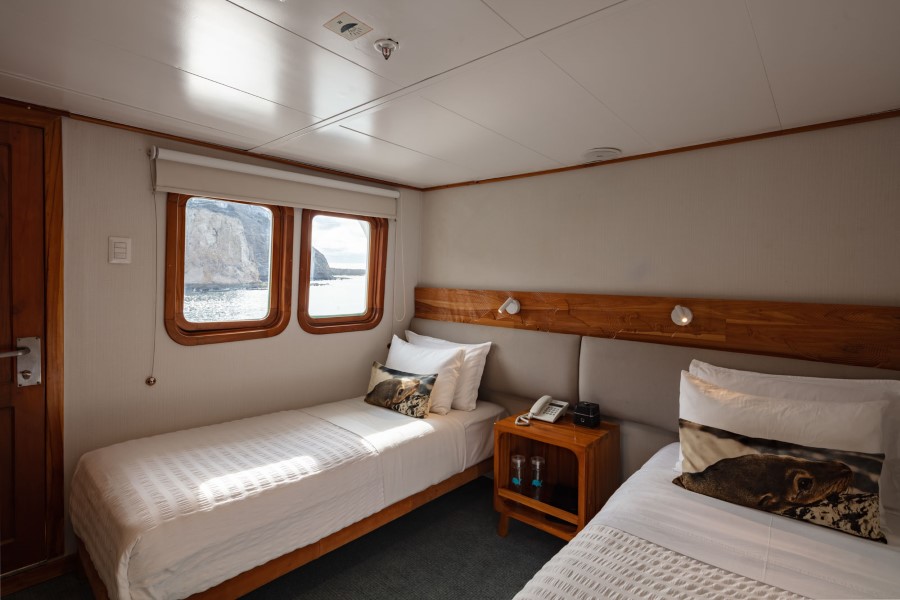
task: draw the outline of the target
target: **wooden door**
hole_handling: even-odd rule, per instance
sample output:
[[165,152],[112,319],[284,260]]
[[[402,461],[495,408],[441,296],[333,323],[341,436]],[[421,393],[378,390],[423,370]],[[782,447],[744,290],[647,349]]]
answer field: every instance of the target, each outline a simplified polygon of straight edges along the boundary
[[[0,120],[0,354],[16,350],[18,338],[36,337],[45,340],[44,185],[44,129]],[[15,357],[0,358],[0,572],[5,573],[48,559],[47,519],[46,387],[35,372],[27,385],[20,385],[19,366],[21,361]]]

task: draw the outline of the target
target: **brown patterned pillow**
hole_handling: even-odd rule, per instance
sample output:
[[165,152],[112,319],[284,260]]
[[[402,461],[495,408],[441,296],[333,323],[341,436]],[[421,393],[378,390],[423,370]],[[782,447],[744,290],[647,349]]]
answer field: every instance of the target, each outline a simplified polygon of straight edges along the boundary
[[386,367],[378,362],[374,362],[365,400],[366,403],[387,408],[415,418],[424,418],[428,415],[431,401],[430,396],[438,374],[413,374]]
[[816,448],[767,439],[753,438],[679,419],[680,435],[684,457],[682,474],[672,482],[689,490],[729,502],[805,521],[869,539],[886,543],[879,521],[879,481],[884,455]]

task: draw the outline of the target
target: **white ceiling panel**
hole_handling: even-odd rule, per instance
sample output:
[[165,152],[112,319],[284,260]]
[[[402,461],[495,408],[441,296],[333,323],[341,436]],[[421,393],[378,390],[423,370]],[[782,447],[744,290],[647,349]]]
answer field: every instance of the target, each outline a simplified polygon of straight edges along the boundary
[[795,0],[791,2],[772,0],[750,0],[748,6],[781,120],[785,127],[797,126],[887,110],[900,107],[900,3],[896,0]]
[[[115,51],[93,38],[64,30],[62,22],[47,22],[43,30],[48,37],[33,34],[33,23],[27,14],[10,11],[3,5],[4,31],[0,38],[0,71],[81,93],[106,99],[146,111],[232,133],[243,138],[275,138],[289,130],[297,130],[316,121],[312,116],[158,62],[124,51]],[[54,44],[46,43],[47,39],[57,40]]]
[[475,173],[478,178],[554,168],[561,164],[418,96],[408,96],[392,102],[379,110],[373,110],[361,116],[346,120],[342,124],[346,127],[466,168]]
[[658,147],[666,148],[778,129],[779,124],[745,5],[743,0],[656,0],[645,3],[629,4],[588,27],[576,28],[564,39],[554,39],[541,48],[546,54],[603,102],[607,107]]
[[[360,0],[138,0],[0,0],[0,96],[150,129],[323,165],[346,172],[430,186],[530,172],[581,163],[586,150],[600,146],[620,147],[627,156],[900,108],[900,0]],[[345,11],[373,29],[349,41],[325,28],[324,24]],[[401,48],[387,62],[371,45],[382,36],[397,39]]]
[[119,123],[123,123],[157,132],[186,137],[246,150],[260,144],[262,140],[258,137],[245,137],[229,132],[219,130],[194,123],[139,109],[130,106],[13,76],[8,74],[0,73],[0,89],[5,97],[42,106],[64,106],[73,113]]
[[428,187],[451,181],[466,181],[475,178],[474,173],[456,165],[336,125],[332,125],[301,136],[274,148],[267,148],[266,153],[285,158],[302,161],[321,166],[347,171],[347,164],[353,164],[350,172],[419,187]]
[[[452,78],[423,90],[419,93],[428,99],[564,165],[584,163],[584,152],[592,148],[606,146],[621,148],[625,154],[636,154],[653,150],[650,144],[580,85],[537,50],[525,50],[508,60]],[[522,114],[541,115],[540,119],[521,119]]]
[[[339,3],[328,0],[312,0],[279,2],[272,0],[232,0],[238,5],[310,40],[321,46],[398,84],[406,86],[463,64],[522,40],[522,36],[480,0],[383,0],[376,2],[368,0],[349,0]],[[322,26],[342,12],[346,12],[374,29],[353,41],[348,41]],[[400,50],[387,61],[372,46],[378,38],[392,38],[400,43]]]
[[44,14],[34,9],[34,15],[64,25],[67,31],[100,41],[114,51],[125,50],[321,118],[328,117],[396,90],[397,85],[305,39],[223,0],[156,0],[150,3],[139,0],[122,0],[112,3],[102,0],[66,4]]
[[557,0],[550,2],[543,0],[485,0],[486,4],[525,37],[530,37],[611,6],[622,2],[622,0]]

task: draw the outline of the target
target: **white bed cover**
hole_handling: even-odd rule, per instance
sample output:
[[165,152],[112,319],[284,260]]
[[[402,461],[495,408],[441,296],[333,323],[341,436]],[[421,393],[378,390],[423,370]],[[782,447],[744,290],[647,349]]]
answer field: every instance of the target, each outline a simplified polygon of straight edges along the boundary
[[[678,443],[663,448],[622,486],[610,499],[602,510],[576,538],[595,536],[602,530],[619,530],[680,554],[765,584],[811,598],[900,598],[900,552],[897,548],[788,518],[738,506],[688,491],[671,483],[676,474],[672,468],[678,456]],[[704,581],[697,581],[696,594],[706,597],[701,591],[714,592]],[[723,589],[718,595],[728,597],[729,593]]]
[[112,599],[182,598],[215,585],[246,570],[326,536],[450,476],[491,455],[492,441],[476,439],[476,432],[492,434],[492,423],[506,414],[502,407],[481,401],[473,412],[452,411],[447,416],[431,415],[422,421],[364,403],[360,397],[354,399],[131,441],[86,453],[80,460],[72,484],[70,512],[75,532],[83,541]]

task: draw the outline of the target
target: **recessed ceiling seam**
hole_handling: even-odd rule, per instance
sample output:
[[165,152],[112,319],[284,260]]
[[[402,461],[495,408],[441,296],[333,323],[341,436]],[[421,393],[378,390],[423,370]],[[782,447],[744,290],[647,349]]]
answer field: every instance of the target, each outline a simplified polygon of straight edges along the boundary
[[524,149],[534,153],[558,165],[563,166],[563,163],[556,159],[546,155],[515,139],[509,137],[500,132],[493,129],[441,104],[438,102],[429,98],[421,97],[424,101],[432,104],[473,124],[502,138]]
[[497,11],[487,2],[485,0],[481,0],[481,4],[484,6],[498,18],[502,21],[514,31],[520,35],[523,39],[527,39],[527,37],[524,33],[520,31],[510,22],[505,18]]
[[654,144],[628,122],[620,116],[600,98],[580,82],[563,67],[559,64],[551,57],[539,49],[538,51],[551,63],[577,85],[586,92],[599,103],[612,115],[621,123],[629,129],[651,148],[659,148]]
[[772,86],[769,76],[767,66],[760,46],[758,37],[750,8],[747,0],[744,0],[745,9],[747,13],[748,22],[752,32],[762,68],[764,73],[767,85],[772,101],[773,108],[776,114],[779,130],[784,128]]
[[598,19],[610,10],[619,9],[627,3],[635,4],[644,0],[621,0],[621,1],[582,17],[527,38],[446,70],[342,112],[305,127],[279,137],[251,149],[253,151],[259,151],[271,146],[276,148],[317,130],[337,123],[415,92],[421,89],[443,81],[455,74],[464,72],[470,69],[483,66],[493,60],[503,60],[510,52],[536,45],[563,33],[575,24],[582,25]]
[[[89,94],[81,91],[36,79],[5,71],[0,71],[0,76],[5,76],[62,91],[68,93],[89,98],[143,112],[147,113],[170,120],[185,123],[208,130],[231,136],[238,136],[250,142],[243,134],[214,127],[196,122],[186,119],[161,113],[108,98]],[[250,151],[250,147],[246,148],[234,147],[240,150]],[[252,147],[252,143],[247,145]],[[100,116],[95,118],[102,119]]]
[[420,150],[417,150],[389,140],[381,138],[353,128],[347,125],[337,125],[339,127],[353,132],[391,145],[400,148],[452,165],[467,171],[472,171],[471,168],[456,163],[427,153]]

